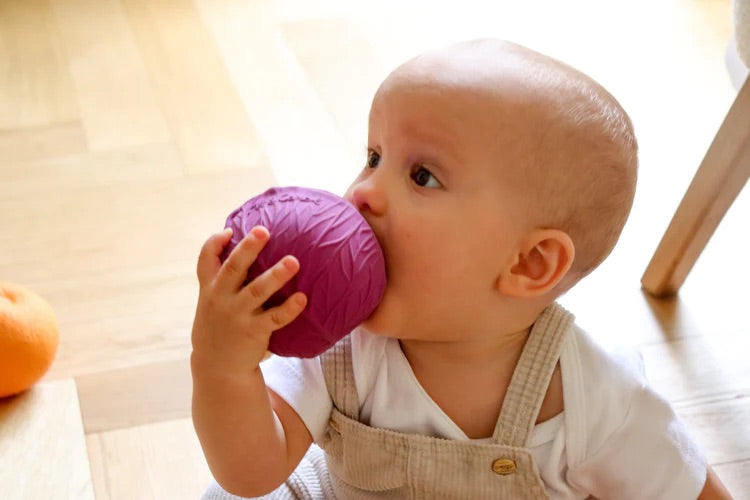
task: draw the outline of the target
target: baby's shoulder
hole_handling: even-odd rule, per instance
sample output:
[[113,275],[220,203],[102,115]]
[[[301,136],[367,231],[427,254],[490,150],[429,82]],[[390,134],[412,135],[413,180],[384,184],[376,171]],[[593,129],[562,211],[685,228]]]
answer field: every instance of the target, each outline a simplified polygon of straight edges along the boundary
[[581,378],[575,382],[583,384],[587,390],[608,392],[629,391],[645,386],[646,382],[644,366],[640,353],[634,348],[622,347],[611,349],[605,349],[585,331],[574,324],[565,343],[561,357],[561,365],[567,364],[571,382],[573,376]]
[[575,325],[565,342],[560,360],[565,410],[567,415],[566,424],[575,435],[586,436],[583,440],[590,446],[604,440],[621,426],[627,415],[632,411],[634,403],[644,391],[651,392],[647,385],[642,361],[637,351],[633,350],[619,349],[610,351],[603,348],[588,334]]
[[[566,446],[570,481],[598,498],[617,496],[623,498],[694,498],[705,477],[705,458],[667,400],[647,385],[642,362],[635,352],[605,351],[584,332],[578,329],[567,340],[561,362],[565,411]],[[653,475],[655,468],[662,472]]]

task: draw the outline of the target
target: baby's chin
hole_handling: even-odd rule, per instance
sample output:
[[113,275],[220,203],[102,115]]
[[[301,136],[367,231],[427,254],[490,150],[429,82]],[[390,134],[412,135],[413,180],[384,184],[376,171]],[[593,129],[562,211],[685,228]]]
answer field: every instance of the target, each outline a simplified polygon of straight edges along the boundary
[[368,332],[375,335],[389,337],[397,337],[394,333],[396,330],[395,326],[392,321],[388,321],[388,318],[384,311],[381,303],[370,316],[359,325]]
[[373,314],[365,319],[359,326],[363,328],[369,332],[377,335],[381,335],[385,331],[382,327],[375,314]]

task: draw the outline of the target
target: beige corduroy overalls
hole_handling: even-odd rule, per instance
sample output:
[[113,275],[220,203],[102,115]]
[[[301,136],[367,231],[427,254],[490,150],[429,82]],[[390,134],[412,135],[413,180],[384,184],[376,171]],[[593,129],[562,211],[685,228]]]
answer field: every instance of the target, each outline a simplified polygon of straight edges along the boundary
[[[300,466],[283,486],[262,498],[271,499],[302,499],[336,498],[349,500],[394,498],[413,499],[526,499],[547,498],[538,469],[527,446],[553,372],[559,358],[564,337],[572,322],[572,315],[556,304],[551,304],[540,316],[533,326],[509,385],[493,435],[493,442],[482,443],[444,439],[371,427],[359,422],[359,400],[356,392],[351,361],[351,343],[348,336],[322,355],[323,371],[334,405],[326,435],[320,444],[326,455],[313,445]],[[237,497],[206,495],[204,499],[228,499]]]

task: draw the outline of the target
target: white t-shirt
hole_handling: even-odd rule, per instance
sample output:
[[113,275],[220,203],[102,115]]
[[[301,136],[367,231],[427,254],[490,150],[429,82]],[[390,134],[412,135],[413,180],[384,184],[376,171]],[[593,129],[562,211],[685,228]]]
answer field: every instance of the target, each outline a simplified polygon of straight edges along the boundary
[[[591,496],[610,499],[696,499],[706,478],[706,461],[667,402],[648,388],[639,363],[611,356],[603,351],[581,330],[574,326],[564,342],[560,360],[565,411],[553,418],[535,426],[529,446],[551,499],[577,499]],[[356,329],[351,334],[354,377],[360,404],[360,421],[374,427],[466,441],[467,435],[448,417],[419,384],[396,339],[373,335],[362,329]],[[303,359],[274,356],[260,364],[267,386],[282,397],[301,416],[316,443],[322,439],[332,411],[332,401],[327,390],[319,358]]]

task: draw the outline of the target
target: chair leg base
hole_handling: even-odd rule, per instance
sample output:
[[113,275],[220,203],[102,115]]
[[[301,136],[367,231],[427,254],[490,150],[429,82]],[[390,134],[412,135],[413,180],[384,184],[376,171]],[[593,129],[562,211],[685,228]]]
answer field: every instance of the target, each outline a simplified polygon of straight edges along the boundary
[[703,160],[641,279],[642,287],[652,295],[660,297],[673,295],[677,293],[723,217],[745,184],[750,174],[750,77],[743,85]]

